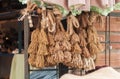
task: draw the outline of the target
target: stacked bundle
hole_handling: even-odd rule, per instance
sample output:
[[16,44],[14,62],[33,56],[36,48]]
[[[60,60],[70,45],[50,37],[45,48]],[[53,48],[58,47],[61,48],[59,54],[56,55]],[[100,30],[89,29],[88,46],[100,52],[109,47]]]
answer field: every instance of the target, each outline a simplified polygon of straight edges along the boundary
[[42,68],[46,66],[53,66],[58,64],[59,63],[63,63],[66,58],[64,54],[66,54],[65,52],[69,53],[68,52],[70,49],[71,51],[71,45],[68,41],[66,34],[61,22],[62,16],[59,10],[55,8],[54,10],[43,10],[41,14],[38,16],[43,16],[39,18],[41,19],[40,24],[38,28],[32,32],[31,41],[31,42],[28,49],[28,53],[30,54],[29,58],[29,62],[32,66],[40,68]]
[[90,70],[95,67],[94,64],[94,60],[96,59],[97,53],[101,52],[102,50],[102,45],[101,45],[99,40],[98,37],[97,31],[94,26],[94,21],[95,23],[97,19],[99,22],[101,26],[103,21],[103,20],[101,15],[95,12],[83,12],[82,14],[77,16],[80,24],[80,28],[79,28],[78,32],[80,39],[80,46],[82,49],[82,55],[85,69]]
[[54,66],[60,63],[62,63],[67,66],[74,68],[79,68],[79,69],[83,68],[87,70],[90,70],[95,68],[94,61],[96,58],[97,53],[101,52],[101,45],[98,38],[97,32],[94,26],[93,25],[95,20],[97,19],[102,22],[103,21],[98,18],[101,18],[102,17],[98,14],[94,12],[89,12],[91,13],[86,12],[81,14],[82,15],[76,16],[79,18],[77,18],[71,14],[67,16],[67,31],[65,31],[61,22],[62,18],[62,13],[56,8],[52,9],[54,10],[49,10],[44,8],[40,13],[39,11],[39,27],[36,28],[32,33],[31,38],[31,42],[28,49],[29,57],[29,64],[35,67],[41,68],[50,66]]

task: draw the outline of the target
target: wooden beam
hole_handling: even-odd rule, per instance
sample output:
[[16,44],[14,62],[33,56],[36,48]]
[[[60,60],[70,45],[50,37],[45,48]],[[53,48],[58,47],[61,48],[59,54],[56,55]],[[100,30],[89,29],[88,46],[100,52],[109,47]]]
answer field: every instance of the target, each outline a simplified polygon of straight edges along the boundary
[[2,20],[1,19],[0,24],[3,24],[9,22],[16,22],[18,20],[16,19],[11,19],[9,20]]
[[19,15],[20,17],[20,10],[14,10],[16,11],[12,11],[0,13],[0,20],[7,20],[17,18]]

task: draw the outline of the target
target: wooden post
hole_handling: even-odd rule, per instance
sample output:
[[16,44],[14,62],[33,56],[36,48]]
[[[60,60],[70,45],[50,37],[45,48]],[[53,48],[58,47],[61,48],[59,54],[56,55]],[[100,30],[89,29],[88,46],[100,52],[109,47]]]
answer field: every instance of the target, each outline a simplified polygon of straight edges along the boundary
[[29,70],[28,59],[28,55],[27,51],[29,43],[29,29],[30,31],[28,23],[28,19],[29,18],[25,17],[24,22],[24,49],[25,63],[25,79],[29,79]]

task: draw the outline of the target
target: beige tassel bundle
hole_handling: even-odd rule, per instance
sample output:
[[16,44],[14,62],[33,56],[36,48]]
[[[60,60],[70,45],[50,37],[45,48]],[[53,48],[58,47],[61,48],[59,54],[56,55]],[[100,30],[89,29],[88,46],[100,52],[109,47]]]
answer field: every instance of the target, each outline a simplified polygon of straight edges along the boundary
[[48,37],[46,32],[48,25],[46,25],[50,23],[47,23],[48,21],[46,13],[46,10],[43,10],[42,15],[42,20],[40,22],[40,32],[36,35],[38,35],[38,41],[39,39],[38,44],[39,44],[38,49],[36,56],[36,62],[35,60],[36,64],[36,67],[41,68],[45,67],[46,63],[45,65],[46,60],[45,59],[46,55],[49,55],[48,48],[49,42]]
[[67,30],[66,35],[68,35],[68,37],[69,37],[72,48],[71,52],[70,50],[71,54],[71,62],[66,62],[68,63],[65,62],[64,64],[70,67],[77,68],[82,68],[82,64],[83,65],[81,56],[82,50],[79,45],[80,40],[78,35],[75,31],[73,27],[77,28],[78,30],[79,26],[79,23],[77,19],[75,19],[77,18],[72,15],[69,15],[67,18]]
[[28,53],[30,54],[28,60],[29,64],[33,66],[36,66],[35,59],[36,61],[36,56],[38,49],[38,44],[39,46],[38,41],[38,35],[37,34],[39,33],[39,29],[38,28],[34,30],[31,35],[31,42],[28,48]]
[[48,41],[46,33],[43,28],[42,28],[39,34],[37,35],[39,35],[38,38],[39,42],[39,46],[37,54],[40,55],[48,55],[47,47],[48,43]]
[[[70,38],[70,43],[71,43],[73,49],[72,50],[76,53],[75,51],[77,50],[77,54],[79,49],[79,53],[81,53],[81,49],[80,49],[79,44],[78,44],[80,40],[78,34],[74,31],[73,26],[76,28],[79,28],[79,24],[78,21],[76,17],[74,17],[73,15],[70,15],[67,17],[67,22],[68,24],[67,24],[67,32],[66,33],[67,33],[67,35],[69,35],[69,38]],[[75,50],[74,50],[75,47]],[[78,48],[78,49],[77,48]]]
[[[47,55],[48,55],[47,46],[46,44],[48,44],[47,38],[44,36],[42,40],[42,37],[45,33],[45,35],[47,34],[43,31],[42,30],[41,32],[42,28],[38,34],[37,33],[38,37],[38,49],[36,53],[36,58],[35,63],[36,61],[36,66],[37,68],[41,68],[45,67],[45,61],[44,56]],[[46,41],[43,40],[44,38],[45,40]],[[42,34],[42,32],[43,32],[43,33]]]
[[79,36],[80,40],[80,46],[82,50],[82,57],[84,64],[83,68],[85,68],[85,70],[90,70],[95,68],[94,62],[93,60],[97,59],[92,57],[94,56],[98,55],[96,54],[102,51],[102,45],[101,45],[99,40],[98,37],[97,31],[95,27],[94,28],[94,24],[96,21],[97,20],[99,21],[102,26],[103,18],[102,20],[102,16],[100,16],[100,14],[93,12],[87,13],[89,12],[83,12],[82,14],[78,16],[79,24],[80,22],[80,27],[78,31]]
[[[65,34],[65,31],[61,22],[61,13],[57,12],[54,12],[58,14],[57,15],[52,13],[52,11],[49,15],[49,17],[51,21],[49,22],[56,24],[56,28],[55,31],[50,33],[48,28],[48,33],[49,37],[48,35],[49,45],[48,50],[50,55],[48,55],[46,60],[47,60],[48,64],[53,65],[53,64],[56,65],[59,63],[63,63],[65,58],[64,55],[65,57],[64,53],[65,55],[64,51],[72,50],[71,49],[71,45],[67,39],[65,38],[67,38]],[[52,59],[52,62],[49,60],[48,59]]]
[[[46,23],[42,23],[45,21],[42,21],[38,23],[41,23],[41,27],[38,27],[41,29],[38,29],[34,30],[31,37],[31,42],[30,46],[29,44],[28,52],[31,52],[32,49],[34,53],[35,51],[35,56],[31,54],[30,55],[30,56],[28,60],[30,64],[31,62],[30,61],[32,60],[32,56],[35,57],[33,62],[35,62],[34,65],[35,63],[35,67],[39,68],[43,68],[45,65],[45,61],[44,63],[45,59],[44,61],[44,55],[48,55],[47,48],[48,43],[47,36],[44,30],[44,26],[42,26]],[[35,44],[36,44],[34,48],[35,49],[31,48],[32,45],[31,44],[33,44],[34,45]],[[36,41],[38,42],[33,42]]]
[[88,48],[89,50],[92,55],[98,53],[102,51],[102,45],[101,45],[99,40],[98,37],[97,31],[94,26],[89,26],[87,29],[88,37],[88,41],[87,39],[88,43]]
[[28,53],[31,54],[35,53],[35,55],[38,49],[38,37],[39,29],[36,29],[32,32],[31,37],[31,42],[28,48]]

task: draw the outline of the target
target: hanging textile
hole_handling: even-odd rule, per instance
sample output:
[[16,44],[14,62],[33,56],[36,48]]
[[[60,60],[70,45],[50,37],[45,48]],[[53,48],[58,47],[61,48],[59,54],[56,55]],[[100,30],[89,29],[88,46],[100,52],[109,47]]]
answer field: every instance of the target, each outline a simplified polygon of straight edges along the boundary
[[120,0],[115,0],[114,10],[120,10]]
[[80,7],[85,5],[85,0],[68,0],[68,7],[70,8],[74,6],[76,9]]
[[85,5],[80,7],[79,10],[84,11],[90,11],[90,0],[85,0]]
[[113,5],[115,4],[115,0],[91,0],[91,11],[94,11],[103,15],[106,16],[111,12],[114,10],[114,6]]
[[13,58],[11,66],[10,79],[24,79],[24,75],[25,77],[24,72],[24,62],[25,64],[24,59],[24,54],[15,54]]
[[113,7],[114,3],[115,5],[115,0],[90,0],[90,2],[91,4],[89,5],[93,6],[103,9],[107,8],[108,7]]
[[68,9],[67,4],[67,0],[42,0],[48,3],[59,5],[66,9]]
[[116,3],[120,2],[120,0],[115,0],[115,4]]
[[[41,1],[43,1],[48,4],[55,4],[52,6],[55,6],[59,8],[60,11],[61,9],[62,14],[66,15],[70,12],[69,11],[73,12],[71,13],[76,16],[77,15],[81,14],[82,11],[94,11],[103,15],[106,16],[111,12],[114,10],[120,10],[120,0],[59,0],[61,1],[57,0],[31,0],[32,3],[35,3],[39,6],[41,6]],[[24,4],[27,3],[27,0],[18,0]]]

